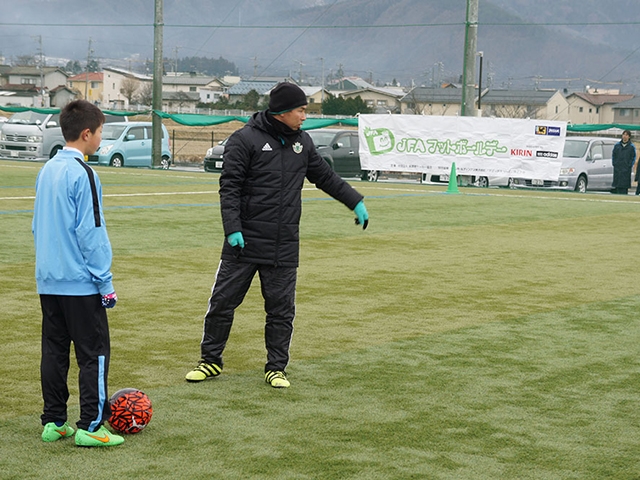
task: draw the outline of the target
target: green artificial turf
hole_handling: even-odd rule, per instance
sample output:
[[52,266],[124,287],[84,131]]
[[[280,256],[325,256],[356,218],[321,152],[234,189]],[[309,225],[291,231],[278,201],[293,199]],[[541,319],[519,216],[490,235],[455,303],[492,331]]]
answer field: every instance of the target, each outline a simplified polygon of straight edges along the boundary
[[[640,362],[638,358],[640,295],[637,260],[640,202],[637,197],[551,192],[461,188],[462,195],[445,194],[446,187],[396,183],[352,182],[365,196],[371,219],[367,232],[353,225],[353,213],[308,184],[304,191],[296,322],[289,371],[292,388],[273,390],[264,383],[264,317],[257,279],[236,315],[221,377],[199,384],[186,384],[184,374],[197,363],[203,318],[223,239],[217,193],[218,175],[170,171],[98,168],[103,185],[105,215],[114,253],[113,276],[120,301],[109,314],[112,342],[110,391],[133,386],[148,393],[154,404],[153,420],[144,432],[128,437],[124,446],[105,450],[77,449],[71,439],[49,444],[41,442],[39,368],[40,312],[33,274],[33,244],[30,230],[35,177],[41,164],[0,161],[0,328],[3,332],[0,372],[0,478],[38,478],[347,479],[640,479]],[[70,421],[77,419],[77,366],[70,369]]]

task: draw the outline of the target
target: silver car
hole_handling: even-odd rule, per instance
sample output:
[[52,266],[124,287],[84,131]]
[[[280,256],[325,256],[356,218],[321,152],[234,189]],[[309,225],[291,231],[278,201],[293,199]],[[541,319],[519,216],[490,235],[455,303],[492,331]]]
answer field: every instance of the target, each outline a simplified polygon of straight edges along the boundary
[[573,190],[583,193],[589,190],[611,191],[612,187],[613,177],[612,154],[614,145],[620,140],[615,138],[593,137],[566,137],[559,177],[557,181],[527,178],[518,178],[512,179],[515,187],[550,188],[568,190]]

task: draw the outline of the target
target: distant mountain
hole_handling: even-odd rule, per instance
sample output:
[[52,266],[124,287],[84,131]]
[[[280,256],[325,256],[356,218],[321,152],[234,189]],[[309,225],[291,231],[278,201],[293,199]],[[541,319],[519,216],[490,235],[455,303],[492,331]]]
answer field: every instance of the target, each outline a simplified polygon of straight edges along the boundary
[[[195,56],[222,57],[236,64],[242,75],[290,75],[319,82],[324,68],[324,75],[355,75],[381,82],[398,81],[429,85],[458,80],[462,70],[466,0],[164,0],[164,56],[169,59]],[[617,24],[638,19],[637,0],[479,0],[478,50],[484,51],[484,86],[578,88],[588,83],[635,93],[640,83],[640,54],[633,51],[640,43],[640,30],[637,26]],[[86,61],[90,37],[94,56],[103,59],[102,64],[120,61],[122,66],[135,69],[153,57],[153,2],[149,0],[111,0],[107,2],[88,2],[84,0],[22,0],[3,12],[3,30],[0,54],[9,57],[37,54],[40,45],[34,36],[42,36],[42,51],[48,56]]]

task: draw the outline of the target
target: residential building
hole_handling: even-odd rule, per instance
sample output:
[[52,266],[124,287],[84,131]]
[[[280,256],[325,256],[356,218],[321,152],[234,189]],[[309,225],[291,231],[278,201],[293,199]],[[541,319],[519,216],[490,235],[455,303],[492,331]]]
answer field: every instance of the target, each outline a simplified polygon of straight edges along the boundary
[[[0,105],[16,105],[30,107],[47,107],[52,106],[52,100],[49,93],[61,86],[66,86],[67,74],[61,69],[57,67],[16,66],[12,68],[3,64],[0,68],[0,87]],[[58,99],[58,103],[64,100]]]
[[79,97],[87,100],[96,105],[101,106],[103,102],[104,80],[104,72],[88,72],[73,76],[67,79],[67,86],[79,92]]
[[[22,85],[15,85],[5,84],[0,87],[0,106],[12,106],[35,107],[43,107],[40,88],[38,86],[26,84]],[[46,107],[48,107],[48,96],[46,96],[47,103]]]
[[182,92],[189,93],[198,92],[201,103],[211,103],[216,102],[224,95],[228,89],[228,85],[223,80],[210,76],[199,75],[195,73],[175,73],[163,76],[163,92]]
[[[546,119],[551,120],[568,120],[568,114],[567,103],[560,91],[550,90],[493,90],[487,89],[482,92],[481,106],[482,116],[489,117]],[[462,92],[461,88],[444,88],[416,87],[401,99],[401,113],[406,114],[435,115],[450,116],[460,115],[461,110]],[[473,101],[477,101],[477,92]]]
[[7,79],[6,83],[16,85],[35,85],[39,87],[43,87],[47,90],[51,90],[61,85],[66,85],[68,74],[62,69],[58,67],[49,67],[45,66],[41,68],[36,66],[16,66],[10,68],[8,72],[5,74]]
[[374,87],[368,87],[360,89],[344,91],[339,95],[346,99],[360,97],[371,110],[374,113],[400,113],[400,101],[405,96],[405,92],[400,88],[386,87],[382,88]]
[[125,110],[129,108],[130,104],[136,104],[136,96],[142,94],[144,90],[152,85],[153,80],[151,76],[144,75],[118,68],[110,67],[104,67],[103,72],[103,108],[114,110]]
[[569,94],[566,98],[568,103],[569,113],[568,118],[572,124],[608,124],[614,122],[614,114],[613,107],[619,103],[624,102],[633,98],[633,94],[619,94],[618,90],[613,90],[598,92],[595,88],[584,93],[579,92]]
[[318,114],[322,113],[322,103],[330,94],[327,89],[323,89],[322,87],[318,86],[300,86],[307,98],[308,102],[307,113],[312,114]]
[[640,97],[634,97],[630,99],[616,104],[612,106],[613,114],[613,123],[625,125],[640,125]]
[[400,113],[405,114],[448,116],[453,116],[460,115],[462,93],[462,89],[452,88],[415,87],[400,99]]
[[72,101],[76,100],[79,96],[77,91],[68,87],[65,85],[61,85],[49,91],[50,102],[50,106],[56,108],[61,108],[63,107]]
[[197,104],[200,102],[200,95],[198,92],[170,91],[162,91],[162,109],[164,112],[179,113],[196,113]]
[[327,89],[331,91],[336,95],[335,91],[341,93],[347,91],[361,90],[374,87],[373,85],[367,82],[359,77],[344,77],[337,80],[332,81],[327,85]]
[[488,89],[483,92],[481,103],[482,116],[505,118],[525,118],[567,121],[569,117],[568,102],[559,90],[514,90]]

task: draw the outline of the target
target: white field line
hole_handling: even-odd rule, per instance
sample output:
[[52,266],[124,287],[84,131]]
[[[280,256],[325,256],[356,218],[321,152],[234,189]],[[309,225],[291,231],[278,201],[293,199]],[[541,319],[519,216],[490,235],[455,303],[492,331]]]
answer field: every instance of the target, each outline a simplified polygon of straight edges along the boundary
[[[185,195],[217,194],[218,190],[213,191],[201,191],[179,192],[157,192],[137,193],[115,194],[103,194],[103,198],[106,197],[131,197],[154,196],[162,196]],[[23,196],[21,197],[0,197],[0,200],[34,200],[36,196]],[[305,191],[318,190],[314,188],[304,188]]]
[[[605,203],[627,203],[640,205],[640,201],[635,201],[635,195],[632,199],[627,199],[587,198],[594,194],[582,196],[577,194],[565,197],[555,197],[531,195],[525,195],[507,194],[492,192],[484,192],[482,193],[465,193],[462,195],[477,196],[490,196],[529,199],[571,201]],[[432,193],[445,194],[443,190],[438,190],[410,187],[383,187],[364,184],[360,184],[356,186],[358,190],[369,190],[394,192],[413,193],[417,194]],[[103,197],[128,197],[161,196],[196,195],[209,194],[217,194],[219,190],[206,190],[208,191],[170,192],[156,192],[136,193],[114,194],[103,194]],[[20,197],[0,197],[0,200],[33,200],[36,196],[22,196]],[[304,191],[319,191],[314,187],[309,186],[302,189]],[[123,174],[131,175],[131,173],[123,172]],[[14,166],[17,168],[26,168],[19,166]],[[183,178],[195,178],[186,176]],[[115,175],[120,172],[114,172]]]

